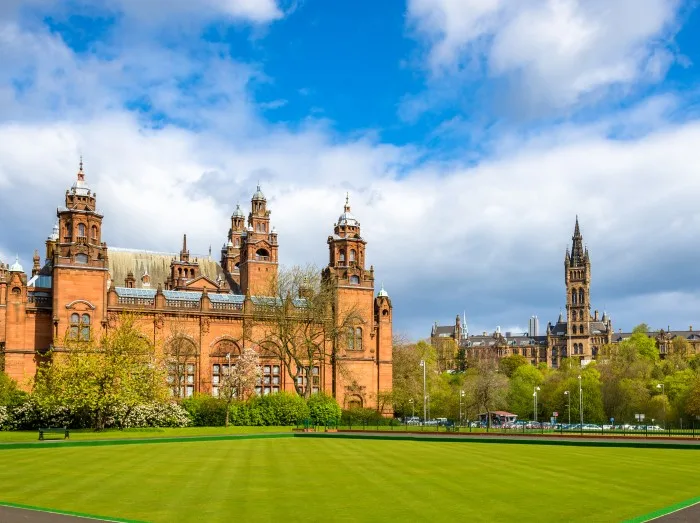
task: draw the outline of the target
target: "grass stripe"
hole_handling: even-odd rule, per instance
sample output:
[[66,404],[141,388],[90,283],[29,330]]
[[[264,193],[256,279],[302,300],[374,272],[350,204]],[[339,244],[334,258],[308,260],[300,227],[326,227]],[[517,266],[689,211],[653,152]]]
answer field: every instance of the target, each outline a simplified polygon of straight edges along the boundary
[[625,523],[645,523],[682,510],[700,503],[700,497],[696,497],[685,501],[677,503],[668,507],[654,511],[650,513],[627,520]]
[[207,436],[193,436],[175,437],[132,439],[86,440],[82,441],[69,441],[63,440],[29,443],[25,442],[17,443],[0,443],[0,450],[35,449],[76,447],[112,446],[115,445],[131,445],[165,443],[175,443],[230,440],[265,439],[290,438],[295,435],[291,433],[263,433],[261,434],[254,434]]
[[0,501],[0,507],[4,507],[28,510],[46,513],[70,516],[88,519],[95,519],[100,521],[120,523],[147,523],[141,521],[95,515],[77,512],[52,509],[28,505]]

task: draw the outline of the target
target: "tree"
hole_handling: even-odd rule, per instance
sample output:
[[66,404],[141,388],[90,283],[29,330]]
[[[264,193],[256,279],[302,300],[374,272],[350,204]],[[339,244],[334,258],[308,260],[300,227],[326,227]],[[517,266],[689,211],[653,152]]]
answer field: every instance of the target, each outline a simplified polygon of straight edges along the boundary
[[[533,412],[534,406],[533,395],[535,388],[543,383],[543,377],[539,370],[531,365],[524,365],[518,367],[514,372],[509,383],[508,400],[509,411],[516,414],[521,418],[528,418]],[[540,405],[543,405],[540,400]]]
[[230,367],[225,367],[226,370],[219,384],[219,396],[226,403],[225,426],[229,427],[229,414],[230,406],[234,399],[245,400],[254,390],[256,384],[262,376],[262,369],[258,355],[254,349],[250,348],[245,348],[240,355]]
[[695,417],[696,419],[700,419],[700,376],[697,376],[687,393],[685,404],[685,412],[689,415]]
[[523,356],[519,354],[512,354],[500,360],[498,364],[499,371],[501,372],[509,378],[511,378],[517,369],[522,366],[529,365],[529,361]]
[[323,277],[317,268],[311,266],[306,268],[296,267],[280,271],[269,283],[267,297],[253,298],[252,322],[260,334],[254,341],[261,347],[264,355],[281,361],[298,394],[307,398],[311,395],[315,368],[330,364],[341,373],[339,354],[340,349],[353,349],[359,341],[355,336],[357,329],[361,329],[364,321],[354,306],[339,309],[336,288],[329,278]]
[[476,372],[474,378],[465,382],[465,388],[468,384],[468,395],[472,407],[480,414],[485,412],[487,415],[487,422],[490,427],[490,412],[507,406],[508,379],[503,375],[496,371],[495,367],[489,362],[480,362],[475,369]]
[[11,378],[4,372],[0,372],[0,406],[12,406],[21,403],[26,396],[26,393],[20,390],[17,385],[16,381]]
[[416,344],[407,343],[404,339],[396,338],[393,345],[393,386],[394,408],[396,413],[403,417],[417,410],[422,416],[423,402],[423,370],[420,365],[422,359],[426,365],[426,390],[430,395],[436,375],[436,360],[437,356],[434,347],[423,341]]
[[157,357],[152,343],[141,335],[135,324],[134,316],[123,315],[116,328],[98,340],[83,341],[65,340],[63,351],[53,351],[50,363],[40,366],[35,384],[34,394],[40,403],[65,405],[74,413],[81,413],[92,418],[92,426],[99,431],[104,427],[106,417],[112,408],[125,405],[129,410],[142,403],[166,400],[168,393],[165,384],[165,369]]
[[198,349],[192,338],[191,330],[186,326],[185,320],[170,322],[170,330],[169,337],[166,343],[164,352],[168,371],[168,381],[173,397],[178,398],[184,398],[187,394],[187,383],[188,375],[193,374],[189,371],[195,363],[198,356]]

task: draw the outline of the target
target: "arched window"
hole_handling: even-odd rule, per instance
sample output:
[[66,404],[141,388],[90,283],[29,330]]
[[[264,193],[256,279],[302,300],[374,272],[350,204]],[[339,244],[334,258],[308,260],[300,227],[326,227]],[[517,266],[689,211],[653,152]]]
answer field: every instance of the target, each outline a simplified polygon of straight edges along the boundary
[[268,261],[269,259],[269,252],[265,249],[261,248],[256,251],[256,260],[263,261]]
[[347,337],[347,349],[350,350],[354,350],[355,346],[354,341],[355,337],[354,336],[354,330],[353,326],[348,328]]
[[356,327],[358,328],[355,328],[355,346],[356,350],[363,350],[362,330],[360,327]]
[[91,235],[93,240],[97,240],[98,238],[98,231],[97,226],[93,225],[91,229]]
[[579,331],[582,335],[585,331],[584,328],[584,326],[582,323],[579,327]]
[[88,341],[90,340],[90,336],[91,320],[89,314],[84,314],[72,313],[70,317],[69,338],[73,340]]
[[75,255],[75,262],[78,263],[84,264],[88,263],[88,255],[83,253],[80,253]]
[[345,251],[344,249],[340,249],[339,252],[339,262],[344,263],[345,261]]
[[363,350],[362,327],[349,327],[347,333],[347,349],[359,351]]
[[572,332],[573,334],[577,334],[577,329],[576,325],[573,325],[572,328]]
[[576,304],[577,302],[577,294],[575,289],[573,289],[572,292],[572,304]]
[[78,225],[78,237],[84,237],[86,236],[85,231],[86,233],[85,225],[81,223],[79,224]]
[[584,298],[584,291],[583,289],[579,289],[579,302],[580,304],[584,304],[585,303]]
[[354,275],[350,277],[350,284],[359,285],[360,281],[360,280],[359,276],[355,275]]
[[349,261],[352,262],[356,261],[356,252],[353,248],[352,250],[351,248],[349,256]]

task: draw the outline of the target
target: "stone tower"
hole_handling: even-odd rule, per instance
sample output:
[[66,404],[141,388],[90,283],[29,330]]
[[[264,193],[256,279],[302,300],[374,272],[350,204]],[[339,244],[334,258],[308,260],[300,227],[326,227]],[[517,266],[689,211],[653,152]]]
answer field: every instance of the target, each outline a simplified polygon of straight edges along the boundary
[[52,252],[53,318],[53,332],[54,344],[60,347],[64,336],[84,341],[99,335],[106,324],[106,301],[108,270],[107,246],[101,239],[103,216],[96,211],[96,194],[92,192],[85,180],[82,158],[76,180],[65,195],[65,207],[57,209],[58,223],[58,239],[47,239],[47,252]]
[[591,320],[590,290],[591,274],[591,266],[588,251],[583,245],[583,241],[579,226],[578,218],[577,216],[573,235],[571,251],[567,248],[565,259],[565,280],[567,295],[567,356],[590,358],[591,354],[589,339],[590,335],[589,329]]
[[273,282],[277,275],[278,265],[278,249],[277,234],[274,229],[270,227],[270,212],[266,207],[266,199],[259,185],[251,200],[251,210],[248,217],[248,226],[242,237],[242,244],[240,252],[240,261],[239,268],[241,293],[251,295],[265,295],[270,294]]

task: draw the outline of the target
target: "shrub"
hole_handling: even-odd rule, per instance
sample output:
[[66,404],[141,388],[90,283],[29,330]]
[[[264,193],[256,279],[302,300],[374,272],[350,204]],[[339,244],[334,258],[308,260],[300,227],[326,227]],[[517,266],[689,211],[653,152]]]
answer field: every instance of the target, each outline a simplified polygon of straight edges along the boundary
[[191,420],[187,411],[182,407],[174,403],[152,403],[139,405],[128,409],[125,405],[121,405],[114,409],[109,418],[110,424],[122,428],[166,427],[185,427],[191,424]]
[[226,405],[224,401],[207,395],[196,395],[182,401],[181,405],[189,415],[194,426],[223,426],[225,422]]
[[337,425],[341,417],[341,409],[337,402],[333,397],[321,393],[311,395],[307,401],[310,413],[310,420],[316,425]]
[[9,416],[7,407],[3,406],[0,406],[0,430],[4,430],[7,426],[9,421]]
[[358,407],[342,411],[341,422],[342,425],[390,425],[394,421],[390,418],[386,418],[374,409]]
[[258,410],[264,425],[273,426],[284,426],[295,425],[310,417],[309,408],[303,398],[295,394],[280,392],[281,393],[272,394],[259,397],[253,397],[249,402],[250,408]]

